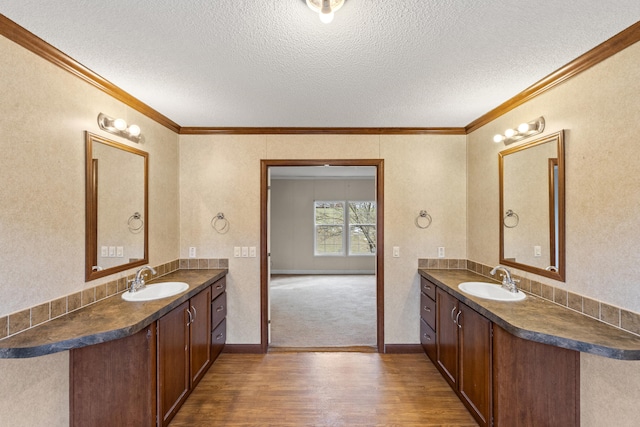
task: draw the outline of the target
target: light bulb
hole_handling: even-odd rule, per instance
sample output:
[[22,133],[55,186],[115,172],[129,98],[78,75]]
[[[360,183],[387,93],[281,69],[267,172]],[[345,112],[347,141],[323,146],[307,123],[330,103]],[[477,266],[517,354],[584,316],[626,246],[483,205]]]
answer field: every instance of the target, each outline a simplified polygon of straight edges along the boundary
[[517,128],[520,133],[524,133],[529,131],[532,130],[532,129],[528,123],[522,123]]
[[113,126],[117,129],[121,131],[125,130],[127,128],[127,124],[125,120],[120,118],[117,119],[113,121]]
[[516,130],[512,129],[507,129],[504,134],[506,136],[504,137],[510,138],[516,135]]
[[505,138],[504,137],[503,135],[497,134],[496,134],[493,139],[494,142],[497,143],[503,142]]
[[322,13],[322,11],[319,15],[321,22],[328,24],[332,22],[334,17],[334,13],[335,12],[331,11],[328,13]]
[[139,136],[141,132],[141,130],[139,126],[134,124],[132,124],[128,129],[129,134],[133,136]]

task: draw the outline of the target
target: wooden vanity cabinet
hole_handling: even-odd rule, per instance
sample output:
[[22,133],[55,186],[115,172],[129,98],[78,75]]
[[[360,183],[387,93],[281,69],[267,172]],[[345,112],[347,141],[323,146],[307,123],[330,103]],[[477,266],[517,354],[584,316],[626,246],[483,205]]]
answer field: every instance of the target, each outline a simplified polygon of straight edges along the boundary
[[492,325],[490,321],[442,290],[436,289],[436,322],[437,350],[436,365],[480,425],[486,426],[491,424],[491,399],[492,395],[491,366],[491,335]]
[[[435,318],[436,356],[434,363],[476,420],[482,426],[512,427],[563,426],[580,426],[579,377],[580,356],[579,352],[520,338],[509,333],[434,284],[421,278],[435,287],[436,314]],[[420,309],[424,311],[425,295],[422,291]],[[421,310],[421,327],[426,324],[424,315]]]
[[156,426],[156,323],[152,324],[132,336],[112,341],[70,350],[70,427],[110,426]]
[[158,375],[158,411],[160,418],[158,425],[166,426],[177,412],[189,394],[207,370],[211,363],[211,304],[211,286],[207,288],[173,310],[157,321]]
[[212,286],[211,317],[211,323],[212,327],[211,336],[211,354],[212,362],[216,360],[223,350],[226,342],[226,324],[227,306],[226,283],[226,278],[223,278],[215,282]]
[[436,363],[436,334],[435,330],[436,326],[436,304],[435,300],[436,296],[435,286],[425,279],[421,277],[421,294],[420,315],[421,319],[420,326],[420,337],[421,344],[425,352],[432,362]]

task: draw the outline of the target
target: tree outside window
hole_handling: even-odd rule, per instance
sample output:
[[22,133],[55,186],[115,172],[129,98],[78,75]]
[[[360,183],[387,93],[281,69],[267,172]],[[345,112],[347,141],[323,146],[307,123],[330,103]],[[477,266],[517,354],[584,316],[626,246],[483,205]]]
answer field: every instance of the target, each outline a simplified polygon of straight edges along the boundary
[[[371,255],[376,253],[376,203],[371,201],[359,202],[323,201],[316,201],[314,205],[315,221],[315,255],[322,255],[350,255]],[[348,230],[347,236],[344,231]]]

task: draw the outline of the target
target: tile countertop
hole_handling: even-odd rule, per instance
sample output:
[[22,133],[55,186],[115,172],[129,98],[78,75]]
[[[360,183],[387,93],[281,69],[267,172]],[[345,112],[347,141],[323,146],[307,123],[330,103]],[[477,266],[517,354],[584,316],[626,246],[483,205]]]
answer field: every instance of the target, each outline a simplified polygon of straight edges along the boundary
[[129,302],[122,299],[120,293],[7,338],[0,340],[0,358],[24,358],[40,356],[109,341],[133,335],[141,330],[227,274],[227,269],[205,269],[201,270],[178,270],[154,280],[149,281],[148,284],[171,281],[179,281],[189,283],[189,289],[174,296],[151,301],[139,302]]
[[513,302],[502,302],[485,299],[466,294],[457,288],[460,283],[468,281],[492,282],[492,280],[467,270],[446,270],[418,269],[419,274],[434,283],[445,291],[515,336],[533,341],[620,360],[640,360],[640,337],[587,316],[528,293],[525,300]]

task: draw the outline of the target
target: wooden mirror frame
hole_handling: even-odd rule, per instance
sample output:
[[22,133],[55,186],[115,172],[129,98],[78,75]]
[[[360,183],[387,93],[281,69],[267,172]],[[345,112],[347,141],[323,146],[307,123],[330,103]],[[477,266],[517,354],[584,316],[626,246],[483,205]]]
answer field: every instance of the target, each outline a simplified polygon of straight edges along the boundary
[[[148,153],[132,147],[102,137],[86,131],[85,135],[86,149],[86,209],[85,262],[85,281],[89,281],[138,266],[147,265],[149,257],[148,248]],[[137,260],[101,270],[94,271],[93,266],[97,265],[98,247],[98,226],[97,183],[97,165],[93,158],[93,146],[96,142],[110,146],[142,157],[144,166],[144,200],[143,229],[144,254],[142,259]]]
[[[500,241],[500,264],[508,266],[564,282],[566,273],[565,244],[565,172],[564,149],[564,132],[560,131],[538,139],[503,151],[498,153],[499,161],[499,193],[500,215],[499,219]],[[557,177],[558,183],[558,190],[557,199],[558,203],[557,228],[557,239],[551,238],[551,261],[556,261],[557,271],[551,271],[541,268],[516,262],[505,258],[504,235],[504,214],[505,210],[504,201],[504,157],[511,154],[542,144],[555,142],[557,146],[557,159],[549,160],[549,183],[544,185],[549,188],[549,198],[550,232],[552,237],[555,237],[556,218],[554,216],[554,191],[552,167],[557,165],[558,169]],[[554,259],[556,251],[558,260]]]

